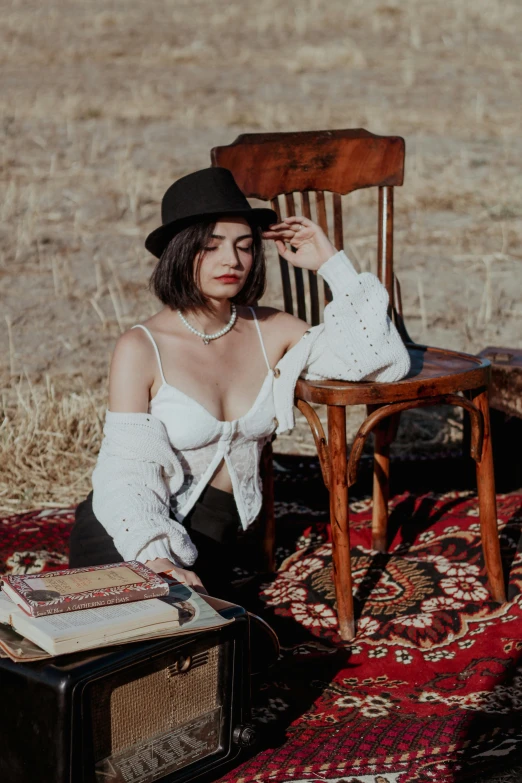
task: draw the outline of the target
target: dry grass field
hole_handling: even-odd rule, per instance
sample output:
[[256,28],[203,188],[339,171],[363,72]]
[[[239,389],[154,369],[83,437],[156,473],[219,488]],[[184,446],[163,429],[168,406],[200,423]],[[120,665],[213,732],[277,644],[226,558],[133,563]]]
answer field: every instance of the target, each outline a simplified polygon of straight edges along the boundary
[[[230,142],[242,132],[364,127],[376,133],[403,135],[407,146],[406,186],[397,190],[396,259],[410,332],[417,340],[473,352],[488,344],[518,345],[522,314],[522,227],[520,101],[522,5],[516,0],[299,0],[228,0],[157,0],[151,4],[129,0],[50,0],[44,3],[2,0],[0,61],[2,68],[0,174],[2,182],[0,264],[0,505],[3,512],[75,502],[88,491],[103,420],[108,363],[114,341],[121,331],[149,316],[158,307],[145,287],[154,262],[143,248],[144,237],[158,222],[160,197],[174,178],[208,165],[211,146]],[[361,269],[375,268],[376,195],[366,190],[345,199],[347,251]],[[462,423],[440,410],[406,416],[397,449],[430,450],[456,438]],[[293,435],[277,441],[280,449],[313,452],[312,440],[300,423]],[[272,277],[266,301],[279,303],[276,279]],[[351,431],[361,414],[356,410],[350,419]]]

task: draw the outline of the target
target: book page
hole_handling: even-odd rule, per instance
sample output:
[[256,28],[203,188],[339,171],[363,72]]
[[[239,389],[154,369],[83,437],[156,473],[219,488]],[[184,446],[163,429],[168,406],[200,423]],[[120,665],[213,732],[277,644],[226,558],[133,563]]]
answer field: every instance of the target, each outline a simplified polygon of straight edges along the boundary
[[15,662],[22,661],[32,661],[45,659],[49,659],[51,655],[27,639],[21,636],[9,626],[0,623],[0,650],[8,657]]
[[78,592],[102,590],[111,587],[120,587],[145,582],[145,578],[127,566],[116,566],[112,568],[95,571],[81,571],[75,574],[63,575],[49,574],[41,577],[31,576],[23,580],[26,586],[33,590],[49,590],[57,592],[60,596]]
[[[201,631],[205,629],[228,624],[232,619],[225,619],[203,598],[186,586],[177,583],[170,585],[170,596],[133,603],[108,606],[34,618],[29,616],[5,594],[0,591],[0,622],[10,623],[25,637],[40,645],[53,655],[74,650],[90,649],[103,646]],[[173,622],[173,612],[176,616]]]
[[[194,590],[181,583],[171,582],[169,588],[169,595],[158,599],[159,601],[170,604],[177,607],[179,611],[179,621],[180,629],[185,632],[227,624],[228,620],[225,620],[212,605],[213,598],[208,601]],[[219,605],[219,598],[216,603]]]
[[11,598],[2,590],[0,590],[0,623],[11,624],[11,616],[14,610],[17,610],[17,606]]
[[120,631],[124,632],[134,628],[143,629],[150,625],[161,623],[171,624],[174,629],[179,626],[179,613],[177,607],[162,603],[159,599],[149,599],[142,601],[84,609],[33,618],[28,616],[15,605],[11,612],[13,626],[29,638],[36,638],[35,633],[41,638],[47,637],[56,641],[72,638],[95,638],[116,634]]

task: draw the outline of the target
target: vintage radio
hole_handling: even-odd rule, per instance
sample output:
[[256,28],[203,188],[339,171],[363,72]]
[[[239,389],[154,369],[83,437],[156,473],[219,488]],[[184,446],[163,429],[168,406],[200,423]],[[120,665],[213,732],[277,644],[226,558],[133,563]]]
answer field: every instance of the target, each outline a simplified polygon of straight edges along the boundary
[[254,730],[250,724],[249,627],[248,614],[240,607],[229,605],[221,613],[234,620],[221,628],[190,635],[123,645],[102,652],[88,651],[37,663],[14,663],[7,659],[0,660],[0,782],[7,783],[167,783],[216,779],[239,760],[245,748],[254,742]]

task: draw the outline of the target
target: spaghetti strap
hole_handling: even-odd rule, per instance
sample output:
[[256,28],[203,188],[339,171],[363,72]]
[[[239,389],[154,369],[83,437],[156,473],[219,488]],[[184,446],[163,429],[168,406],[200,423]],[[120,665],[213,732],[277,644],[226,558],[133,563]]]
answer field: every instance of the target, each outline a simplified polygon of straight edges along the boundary
[[272,369],[269,362],[264,343],[261,331],[259,324],[254,308],[249,307],[253,317],[257,330],[263,353],[267,366],[268,370],[271,371]]
[[162,364],[158,347],[151,333],[148,328],[141,324],[138,324],[130,328],[139,328],[145,331],[153,345],[157,359],[160,372],[162,380],[164,384],[168,385],[165,378],[163,371]]

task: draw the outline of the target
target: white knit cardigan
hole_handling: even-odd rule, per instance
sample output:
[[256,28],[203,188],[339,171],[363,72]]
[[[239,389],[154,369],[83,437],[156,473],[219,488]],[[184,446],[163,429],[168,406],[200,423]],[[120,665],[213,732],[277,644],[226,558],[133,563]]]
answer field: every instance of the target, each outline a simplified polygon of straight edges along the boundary
[[[187,567],[194,563],[198,553],[183,525],[169,517],[170,497],[178,491],[183,483],[183,470],[171,446],[163,423],[149,413],[120,413],[107,410],[102,444],[93,474],[93,512],[113,538],[116,547],[125,560],[136,559],[144,560],[167,556],[177,564]],[[370,380],[389,382],[400,380],[408,373],[410,366],[408,353],[395,327],[387,315],[388,297],[386,289],[372,273],[357,273],[343,251],[339,251],[320,267],[319,273],[329,285],[334,297],[324,310],[324,324],[313,327],[279,361],[274,382],[274,403],[278,422],[277,433],[286,432],[294,426],[294,389],[300,375],[309,379]]]

